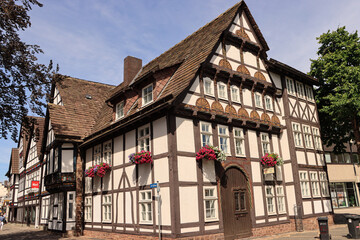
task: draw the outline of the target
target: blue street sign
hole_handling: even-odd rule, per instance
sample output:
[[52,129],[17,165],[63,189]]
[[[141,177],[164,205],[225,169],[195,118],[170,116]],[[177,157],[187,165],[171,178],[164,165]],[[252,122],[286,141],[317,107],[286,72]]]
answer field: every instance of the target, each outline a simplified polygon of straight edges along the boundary
[[157,183],[153,183],[151,184],[150,185],[151,190],[153,188],[157,188]]

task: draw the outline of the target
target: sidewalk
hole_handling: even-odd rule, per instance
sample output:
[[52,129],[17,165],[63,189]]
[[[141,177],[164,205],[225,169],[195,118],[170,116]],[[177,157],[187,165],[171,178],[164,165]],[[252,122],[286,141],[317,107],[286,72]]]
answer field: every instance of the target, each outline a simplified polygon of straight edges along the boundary
[[[301,240],[314,240],[319,239],[319,231],[317,230],[313,230],[311,231],[297,232],[293,232],[275,235],[273,236],[266,237],[248,238],[251,239],[255,239],[274,240],[272,239],[281,240],[290,240],[294,239]],[[348,239],[350,238],[347,238],[348,230],[347,224],[340,224],[338,225],[333,225],[329,227],[331,236],[331,240],[335,240]]]

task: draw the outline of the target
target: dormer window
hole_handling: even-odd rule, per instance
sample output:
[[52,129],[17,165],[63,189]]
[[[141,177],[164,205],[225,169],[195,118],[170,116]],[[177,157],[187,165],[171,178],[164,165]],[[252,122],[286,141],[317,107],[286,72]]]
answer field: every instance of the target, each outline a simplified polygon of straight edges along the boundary
[[144,106],[152,102],[153,100],[153,85],[151,84],[142,89],[142,105]]
[[115,120],[117,120],[124,117],[124,101],[121,102],[117,104],[116,105],[116,116]]
[[206,95],[214,96],[213,85],[213,81],[209,78],[204,78],[204,90],[206,91],[204,91]]

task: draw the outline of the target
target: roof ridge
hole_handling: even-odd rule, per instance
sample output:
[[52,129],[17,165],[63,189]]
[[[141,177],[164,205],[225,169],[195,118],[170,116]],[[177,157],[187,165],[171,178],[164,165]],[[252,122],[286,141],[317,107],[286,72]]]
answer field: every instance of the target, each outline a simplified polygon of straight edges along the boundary
[[81,81],[91,84],[99,85],[103,85],[111,87],[116,87],[116,85],[113,85],[111,84],[98,82],[84,79],[82,79],[75,77],[64,75],[62,75],[66,78],[75,80],[80,81]]

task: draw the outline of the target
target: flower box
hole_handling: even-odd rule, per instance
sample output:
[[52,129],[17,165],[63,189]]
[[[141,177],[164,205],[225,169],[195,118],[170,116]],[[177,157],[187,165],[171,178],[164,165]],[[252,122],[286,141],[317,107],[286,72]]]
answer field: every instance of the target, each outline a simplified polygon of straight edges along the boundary
[[196,153],[196,160],[199,161],[204,160],[202,159],[208,160],[212,160],[222,162],[226,160],[226,156],[224,152],[217,147],[207,145],[203,147]]
[[264,178],[265,181],[282,181],[282,176],[281,165],[283,164],[283,160],[282,159],[278,154],[274,153],[268,154],[270,153],[266,153],[261,159],[261,163],[263,168]]
[[151,154],[151,152],[142,150],[142,151],[137,153],[133,153],[128,156],[129,157],[129,161],[134,164],[138,164],[151,163],[153,162]]
[[92,177],[92,178],[96,176],[103,177],[104,177],[107,172],[111,170],[111,166],[109,164],[105,163],[102,163],[95,165],[86,170],[85,171],[85,176],[88,177]]

